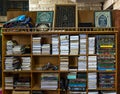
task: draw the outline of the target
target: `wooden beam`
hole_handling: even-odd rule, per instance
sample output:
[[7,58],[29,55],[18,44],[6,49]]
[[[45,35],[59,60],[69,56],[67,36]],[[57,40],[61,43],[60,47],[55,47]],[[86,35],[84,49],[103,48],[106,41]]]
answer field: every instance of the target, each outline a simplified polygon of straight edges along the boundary
[[116,0],[109,0],[105,1],[105,2],[103,6],[103,10],[109,9],[109,7],[110,7],[114,4]]
[[116,10],[120,10],[120,0],[116,0],[116,1],[113,6],[113,9]]

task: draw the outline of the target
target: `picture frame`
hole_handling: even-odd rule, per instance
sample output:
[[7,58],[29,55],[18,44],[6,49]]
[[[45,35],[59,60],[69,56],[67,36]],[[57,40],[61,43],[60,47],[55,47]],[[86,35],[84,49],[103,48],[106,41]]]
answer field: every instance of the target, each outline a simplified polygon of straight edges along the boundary
[[56,4],[55,7],[55,18],[54,27],[61,28],[68,28],[68,27],[70,28],[73,27],[71,28],[76,27],[77,11],[76,13],[77,9],[76,4],[66,4],[68,5],[64,4]]
[[111,11],[95,11],[94,13],[94,17],[95,27],[105,28],[109,28],[112,27],[112,23],[111,20],[112,22],[111,17]]
[[52,28],[53,24],[53,21],[54,11],[39,11],[37,12],[36,23],[36,27],[43,28]]

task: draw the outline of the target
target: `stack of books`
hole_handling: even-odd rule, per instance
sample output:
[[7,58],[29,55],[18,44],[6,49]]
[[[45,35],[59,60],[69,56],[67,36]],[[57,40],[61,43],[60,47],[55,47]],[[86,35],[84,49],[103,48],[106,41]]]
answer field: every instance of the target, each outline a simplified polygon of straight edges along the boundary
[[[77,73],[79,74],[74,73],[70,73],[68,76],[69,81],[68,85],[68,89],[71,91],[85,91],[86,90],[87,82],[86,84],[87,79],[87,75],[84,73]],[[77,74],[77,78],[76,76]]]
[[42,54],[50,54],[50,50],[51,50],[50,44],[42,44]]
[[86,56],[79,56],[78,59],[78,69],[79,71],[86,70],[87,66],[87,60]]
[[14,70],[13,65],[13,61],[14,57],[5,57],[5,70]]
[[[86,91],[87,83],[87,74],[85,73],[79,73],[78,72],[77,77],[76,81],[78,78],[78,84],[79,82],[78,86],[80,89],[84,91],[85,89]],[[76,82],[75,81],[75,83],[76,83]]]
[[102,88],[115,88],[115,74],[113,73],[100,73],[99,76],[99,87]]
[[21,65],[22,70],[31,70],[31,57],[21,57],[22,61],[22,67]]
[[103,71],[114,71],[115,69],[115,56],[111,55],[113,56],[99,56],[98,59],[98,70]]
[[29,89],[31,87],[30,84],[31,82],[30,77],[21,77],[15,78],[14,76],[14,87],[17,89]]
[[79,36],[77,35],[70,35],[70,54],[73,55],[78,55],[79,47]]
[[41,54],[41,37],[33,37],[32,40],[33,44],[32,42],[32,50],[33,54]]
[[79,45],[80,49],[79,53],[82,54],[86,54],[86,50],[87,52],[86,47],[87,43],[86,45],[87,42],[86,37],[87,39],[87,35],[85,34],[80,34],[80,47]]
[[63,55],[68,55],[69,53],[69,35],[60,35],[60,54]]
[[41,79],[40,83],[41,81],[40,85],[41,83],[41,89],[52,90],[56,90],[58,87],[58,74],[56,73],[43,73],[42,72],[41,77],[40,81]]
[[95,37],[88,37],[88,54],[95,54]]
[[58,35],[52,35],[52,54],[59,54],[59,42]]
[[63,71],[68,71],[69,59],[70,58],[66,56],[62,57],[61,55],[60,60],[60,70]]
[[113,35],[98,35],[97,37],[96,35],[97,45],[97,54],[101,56],[98,57],[98,70],[107,71],[114,71],[115,69],[115,55],[114,57],[115,53],[115,36]]
[[13,63],[12,63],[14,71],[15,70],[21,70],[21,62],[19,57],[14,57],[13,59]]
[[13,89],[13,77],[5,77],[5,89]]
[[70,72],[69,74],[68,72],[67,79],[71,80],[72,79],[76,79],[77,77],[77,73],[75,72]]
[[93,72],[94,73],[88,73],[88,89],[96,89],[97,87],[97,74]]
[[10,70],[8,71],[15,70],[19,70],[20,69],[21,71],[21,63],[19,58],[17,57],[5,57],[5,70]]
[[97,56],[88,56],[88,70],[96,70],[97,68]]
[[114,55],[115,53],[115,35],[100,35],[96,36],[97,43],[96,47],[97,45],[97,54],[100,55],[98,54],[107,55]]

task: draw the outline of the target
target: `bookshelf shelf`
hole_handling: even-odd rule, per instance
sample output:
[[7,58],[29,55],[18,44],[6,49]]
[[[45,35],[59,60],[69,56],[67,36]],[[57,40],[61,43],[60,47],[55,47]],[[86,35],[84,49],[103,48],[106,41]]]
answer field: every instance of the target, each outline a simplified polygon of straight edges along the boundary
[[50,70],[46,71],[36,70],[31,71],[34,73],[59,73],[59,71],[54,71]]
[[113,90],[114,92],[115,88],[104,88],[106,89],[101,88],[97,88],[97,90],[108,90],[106,91]]
[[88,70],[88,72],[96,72],[100,73],[99,72],[109,73],[113,72],[114,73],[117,71],[111,71],[113,70],[107,71],[100,71],[96,70],[92,71]]
[[16,91],[16,90],[25,91],[23,90],[27,91],[25,90],[31,90],[31,88],[25,88],[27,89],[23,88],[20,88],[16,89],[12,89]]
[[31,71],[30,70],[26,71],[28,70],[18,70],[14,71],[16,70],[11,71],[7,70],[4,70],[4,73],[31,73]]
[[36,56],[40,57],[38,56],[43,57],[48,57],[46,56],[53,57],[59,57],[59,55],[51,55],[39,54],[33,54],[31,55],[35,57]]
[[86,54],[89,56],[98,56],[95,54]]
[[49,91],[49,90],[52,91],[57,91],[58,89],[53,90],[48,88],[49,89],[41,89],[39,85],[34,85],[36,86],[33,86],[32,90],[36,90],[39,91],[37,90]]
[[[88,94],[89,91],[99,91],[97,92],[106,91],[112,91],[117,92],[117,57],[117,30],[113,28],[111,29],[102,29],[103,31],[100,29],[94,28],[90,29],[90,28],[85,31],[79,31],[79,29],[72,31],[58,30],[60,31],[55,30],[43,32],[43,31],[36,32],[36,29],[30,30],[32,29],[24,29],[23,31],[25,32],[20,32],[21,30],[7,29],[3,28],[3,33],[2,41],[3,39],[2,45],[3,49],[2,54],[2,76],[3,74],[2,80],[3,94],[12,94],[13,91],[30,91],[30,94],[34,91],[41,91],[46,93],[44,94],[72,94],[71,91],[74,94],[74,81],[79,83],[80,84],[76,84],[81,86],[81,88],[78,87],[79,91],[83,92],[86,92],[82,94]],[[18,44],[19,45],[29,45],[29,53],[27,54],[15,54],[9,55],[9,51],[8,46],[12,45],[13,40],[15,40]],[[110,41],[114,46],[111,53],[111,48],[101,49],[100,46],[103,45],[100,40],[102,40],[98,38],[103,38],[102,42],[106,38],[108,45],[109,45]],[[25,83],[27,88],[19,89],[12,88],[16,85],[15,84],[14,82],[19,83]],[[111,78],[113,82],[111,88],[106,86],[105,85],[105,84],[101,82],[102,78],[106,79],[102,81],[106,81],[108,79],[110,80],[107,82],[111,81],[109,77]],[[21,51],[15,49],[14,53],[19,52]],[[14,83],[10,83],[10,87],[6,85],[8,85],[9,81],[13,82]],[[104,88],[102,88],[98,86],[102,84]],[[4,89],[7,87],[11,88],[13,89]],[[37,47],[33,44],[38,43]],[[104,52],[105,51],[109,54],[105,54]],[[65,84],[66,82],[66,87],[62,84]],[[96,87],[91,87],[92,85],[91,84]],[[91,77],[93,77],[92,80],[91,82]],[[14,58],[16,62],[14,62]],[[82,87],[81,85],[80,83],[82,83]],[[91,46],[92,50],[90,48]],[[63,43],[66,42],[68,43]],[[23,79],[22,81],[20,80]],[[89,89],[92,88],[94,89]]]
[[24,56],[22,57],[27,56],[31,56],[31,54],[24,54],[18,55],[20,54],[16,55],[18,54],[14,55],[15,54],[11,55],[5,55],[9,57],[10,56],[17,56],[21,57]]

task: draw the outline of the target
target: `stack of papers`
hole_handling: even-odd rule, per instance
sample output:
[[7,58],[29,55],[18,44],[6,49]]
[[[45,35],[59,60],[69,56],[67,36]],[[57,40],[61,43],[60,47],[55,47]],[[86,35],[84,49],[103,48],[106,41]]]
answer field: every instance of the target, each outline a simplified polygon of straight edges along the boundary
[[87,64],[86,66],[87,62],[86,59],[87,61],[86,56],[79,56],[78,59],[78,70],[82,70],[80,71],[85,70],[86,70]]
[[60,35],[60,54],[63,55],[68,55],[69,53],[69,35]]
[[97,74],[95,73],[88,73],[88,89],[96,89],[97,87]]
[[43,44],[42,47],[42,54],[50,54],[50,44]]
[[80,47],[79,45],[80,49],[80,52],[78,53],[82,54],[86,54],[86,44],[87,46],[86,42],[87,44],[86,38],[87,38],[86,34],[80,34]]
[[78,55],[79,45],[79,36],[77,35],[71,35],[70,38],[70,54],[73,55]]
[[16,70],[21,69],[21,63],[18,57],[5,57],[5,70],[10,70],[8,71],[13,70],[15,70],[18,69]]
[[33,44],[32,47],[33,45],[32,50],[33,54],[41,54],[41,37],[33,37],[32,40]]
[[88,70],[96,70],[97,68],[97,56],[88,56]]
[[42,72],[41,77],[40,81],[41,79],[40,83],[41,81],[40,85],[41,83],[41,89],[52,90],[56,90],[58,87],[58,74],[56,73],[43,73]]
[[59,44],[58,46],[59,42],[58,35],[52,35],[52,54],[59,54]]
[[13,61],[14,57],[5,57],[5,70],[13,70],[14,69],[13,66]]
[[68,71],[69,59],[66,55],[65,57],[60,57],[60,70],[63,71]]
[[88,54],[95,54],[95,37],[88,37]]
[[22,67],[21,65],[22,70],[31,70],[31,57],[22,57]]

